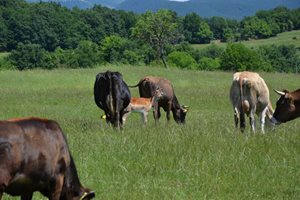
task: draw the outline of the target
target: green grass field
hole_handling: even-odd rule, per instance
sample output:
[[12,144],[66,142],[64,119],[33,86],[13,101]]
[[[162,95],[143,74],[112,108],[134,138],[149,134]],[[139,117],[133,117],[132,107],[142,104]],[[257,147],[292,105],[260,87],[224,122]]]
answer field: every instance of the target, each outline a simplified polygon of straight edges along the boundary
[[[259,46],[270,45],[274,44],[277,45],[293,45],[297,48],[300,48],[300,30],[295,30],[297,31],[284,32],[279,34],[275,37],[272,37],[267,39],[263,39],[246,41],[242,41],[240,42],[246,46],[246,47],[255,49],[259,47]],[[197,44],[193,46],[198,49],[202,49],[212,44]],[[218,46],[226,48],[227,43],[217,43],[211,42]]]
[[[0,119],[27,116],[36,116],[54,119],[59,122],[66,135],[83,185],[92,189],[96,192],[96,199],[237,199],[300,199],[300,118],[279,126],[273,131],[267,128],[265,136],[260,131],[255,135],[251,134],[248,122],[244,135],[234,128],[233,112],[228,95],[233,73],[223,72],[209,72],[147,67],[106,66],[93,69],[62,69],[50,71],[39,70],[27,71],[0,71]],[[146,127],[142,126],[140,115],[134,113],[129,116],[123,131],[119,132],[107,126],[105,122],[100,120],[100,116],[103,112],[96,107],[93,98],[93,86],[96,73],[108,70],[121,71],[125,81],[130,85],[135,85],[144,75],[152,75],[163,76],[169,79],[173,84],[180,103],[190,106],[185,125],[177,125],[173,119],[167,124],[164,112],[158,125],[156,127],[151,113],[149,115],[149,122]],[[295,90],[300,87],[300,76],[294,74],[260,73],[270,88]],[[271,99],[274,107],[277,98],[276,94],[271,91]],[[131,91],[133,96],[138,96],[138,90],[134,87]],[[35,194],[34,199],[45,199],[40,194]],[[4,195],[4,200],[20,199]]]

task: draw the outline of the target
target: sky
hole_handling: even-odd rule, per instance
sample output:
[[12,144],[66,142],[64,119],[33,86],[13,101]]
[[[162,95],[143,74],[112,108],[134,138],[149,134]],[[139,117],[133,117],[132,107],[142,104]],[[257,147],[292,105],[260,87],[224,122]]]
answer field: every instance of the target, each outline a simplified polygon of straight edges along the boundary
[[168,0],[171,1],[184,2],[188,1],[190,0]]

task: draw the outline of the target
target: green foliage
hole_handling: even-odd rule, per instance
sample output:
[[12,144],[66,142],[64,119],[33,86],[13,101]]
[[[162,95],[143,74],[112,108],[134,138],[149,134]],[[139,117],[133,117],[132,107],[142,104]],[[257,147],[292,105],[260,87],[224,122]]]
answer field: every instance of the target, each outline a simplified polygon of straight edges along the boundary
[[202,43],[210,43],[210,41],[211,41],[213,37],[213,33],[210,29],[209,25],[205,22],[201,22],[203,23],[200,23],[199,30],[196,35],[199,37],[199,42]]
[[300,63],[300,58],[297,52],[297,49],[292,45],[281,45],[277,46],[275,45],[272,45],[268,46],[261,46],[258,51],[272,66],[274,71],[281,72],[297,72],[297,68]]
[[254,38],[266,38],[271,36],[272,35],[272,31],[270,27],[266,22],[262,20],[257,17],[247,17],[249,18],[245,18],[242,22],[242,30],[241,37],[246,40]]
[[166,53],[166,45],[177,42],[179,36],[178,33],[178,24],[176,20],[176,16],[174,16],[174,13],[168,10],[160,10],[156,13],[152,13],[154,12],[149,11],[142,15],[138,20],[135,26],[132,30],[132,36],[138,39],[147,43],[155,50],[157,54],[157,58],[161,59],[165,67],[167,67],[165,59]]
[[196,67],[196,62],[192,56],[184,52],[174,51],[168,55],[168,61],[169,65],[174,66],[181,68],[190,69],[195,69]]
[[197,69],[201,70],[212,71],[219,70],[220,68],[220,64],[219,59],[215,59],[207,57],[202,57],[204,58],[201,58],[198,64],[198,65]]
[[270,65],[263,60],[256,52],[249,49],[242,44],[238,43],[236,44],[232,43],[234,44],[228,44],[227,48],[226,49],[222,55],[220,59],[221,68],[222,70],[239,71],[246,71],[244,70],[253,71],[263,71],[263,70],[267,71],[271,70]]
[[101,43],[101,53],[105,61],[109,63],[128,63],[133,64],[138,63],[141,59],[141,57],[137,50],[136,43],[125,38],[115,35],[111,35],[113,36],[108,36],[104,38],[104,39]]
[[12,51],[9,57],[10,61],[20,70],[38,68],[48,68],[48,69],[52,68],[52,66],[49,62],[49,58],[47,52],[40,46],[42,45],[27,43],[29,44],[25,44],[22,43],[18,44],[17,49]]

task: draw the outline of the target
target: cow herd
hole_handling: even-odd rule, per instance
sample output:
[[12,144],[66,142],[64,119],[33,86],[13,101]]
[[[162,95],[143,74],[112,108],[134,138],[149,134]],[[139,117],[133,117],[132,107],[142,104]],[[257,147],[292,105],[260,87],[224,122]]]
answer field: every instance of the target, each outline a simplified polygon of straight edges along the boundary
[[[45,196],[52,200],[88,200],[95,197],[94,192],[89,189],[82,186],[78,176],[74,161],[68,147],[66,139],[58,123],[52,120],[29,117],[27,118],[17,118],[4,121],[0,121],[0,200],[4,192],[14,196],[21,196],[21,200],[31,200],[34,192],[38,191]],[[155,121],[157,123],[161,115],[160,108],[163,108],[169,122],[171,111],[175,121],[180,124],[184,124],[189,107],[180,105],[171,82],[166,79],[161,77],[147,76],[143,78],[134,86],[128,86],[123,79],[121,73],[108,71],[106,72],[97,74],[94,86],[94,99],[97,106],[105,112],[102,117],[106,119],[106,122],[116,128],[122,128],[130,112],[140,112],[144,123],[147,123],[147,115],[152,107]],[[251,128],[255,133],[255,114],[259,115],[261,131],[264,133],[264,127],[266,118],[273,124],[280,124],[294,119],[300,116],[300,89],[289,93],[287,90],[280,91],[274,90],[280,97],[276,104],[275,112],[272,107],[269,96],[269,90],[264,80],[257,73],[251,72],[237,72],[233,75],[233,79],[230,91],[230,99],[232,103],[234,112],[234,119],[236,127],[240,126],[241,132],[246,128],[245,114],[249,117]],[[140,97],[131,97],[129,87],[138,87],[139,91]]]

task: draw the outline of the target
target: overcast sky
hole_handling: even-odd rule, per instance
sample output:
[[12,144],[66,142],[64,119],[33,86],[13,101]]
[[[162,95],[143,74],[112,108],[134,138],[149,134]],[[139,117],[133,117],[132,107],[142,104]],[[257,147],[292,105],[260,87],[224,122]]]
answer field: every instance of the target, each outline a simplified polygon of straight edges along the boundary
[[171,1],[184,2],[188,1],[190,0],[168,0]]

